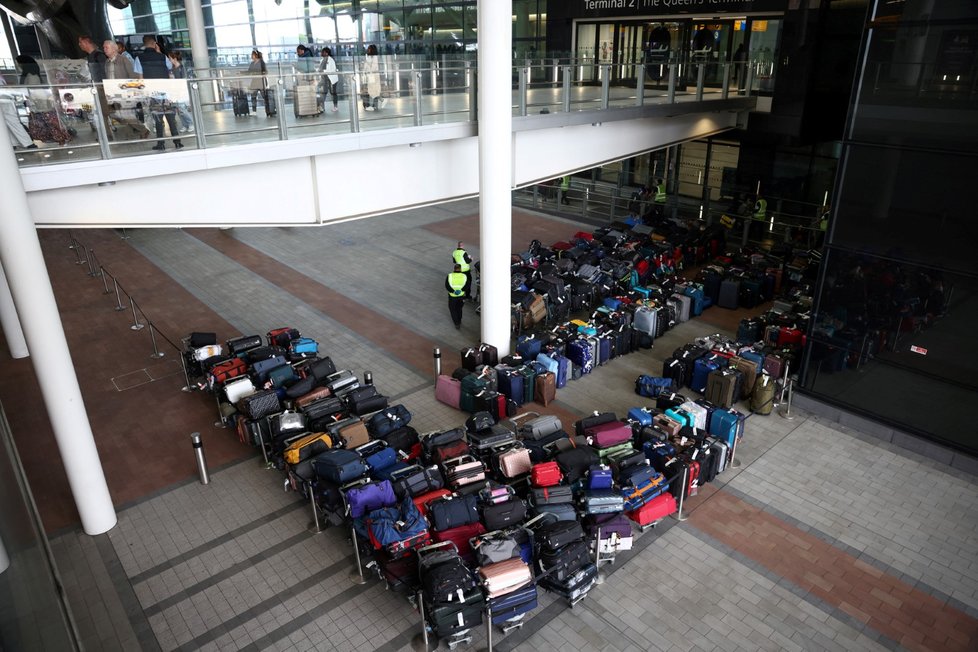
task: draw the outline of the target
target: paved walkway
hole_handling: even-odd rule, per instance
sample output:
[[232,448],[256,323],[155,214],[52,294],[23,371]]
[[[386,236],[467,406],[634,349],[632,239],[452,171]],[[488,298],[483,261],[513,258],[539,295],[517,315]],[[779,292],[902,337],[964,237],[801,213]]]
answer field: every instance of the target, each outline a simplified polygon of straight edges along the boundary
[[[102,537],[81,535],[28,361],[3,362],[0,389],[58,562],[67,595],[87,650],[406,650],[419,625],[409,605],[373,580],[362,586],[349,582],[353,556],[344,531],[308,534],[309,510],[229,432],[213,426],[215,406],[206,394],[180,392],[183,381],[169,348],[164,362],[152,360],[148,333],[130,331],[131,315],[113,310],[116,298],[75,263],[64,232],[43,231],[42,242],[119,518],[119,525]],[[494,638],[499,650],[782,650],[841,649],[975,650],[978,643],[978,484],[974,477],[795,410],[795,419],[753,416],[738,454],[742,467],[729,470],[687,503],[688,521],[669,520],[637,538],[635,548],[606,570],[608,580],[572,611],[548,594],[522,630]],[[132,230],[128,241],[111,231],[78,232],[164,335],[174,340],[193,330],[217,330],[221,339],[289,324],[316,338],[342,367],[372,371],[378,388],[410,407],[419,431],[457,425],[465,415],[434,401],[431,389],[431,347],[440,345],[451,368],[456,350],[479,339],[477,316],[467,306],[462,331],[452,329],[440,288],[455,239],[462,238],[477,255],[476,202],[458,203],[317,229]],[[660,370],[662,360],[679,344],[737,323],[741,314],[713,308],[709,321],[689,321],[657,340],[655,349],[620,358],[562,390],[548,410],[568,420],[594,409],[623,411],[644,402],[632,392],[636,375]],[[514,217],[514,246],[564,239],[579,228],[571,222],[519,212]],[[212,471],[211,485],[196,483],[188,433],[202,431]],[[147,380],[120,387],[118,379],[135,372]],[[481,629],[473,645],[484,645]]]

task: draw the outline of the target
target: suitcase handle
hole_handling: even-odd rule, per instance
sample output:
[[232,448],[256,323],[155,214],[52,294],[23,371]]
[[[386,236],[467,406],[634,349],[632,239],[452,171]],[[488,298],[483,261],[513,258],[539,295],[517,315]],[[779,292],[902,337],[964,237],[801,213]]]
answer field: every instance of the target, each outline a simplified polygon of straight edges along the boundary
[[518,423],[519,421],[529,417],[536,418],[540,416],[539,412],[529,411],[514,416],[506,420],[505,423],[513,425],[511,429],[515,432],[518,431]]
[[454,541],[449,540],[432,544],[419,548],[416,553],[419,557],[426,553],[437,549],[451,547],[457,555],[458,549]]
[[[544,512],[525,522],[522,527],[532,533],[537,526],[541,526],[556,522],[559,520],[557,516],[549,512]],[[547,521],[545,522],[539,522],[541,521]]]

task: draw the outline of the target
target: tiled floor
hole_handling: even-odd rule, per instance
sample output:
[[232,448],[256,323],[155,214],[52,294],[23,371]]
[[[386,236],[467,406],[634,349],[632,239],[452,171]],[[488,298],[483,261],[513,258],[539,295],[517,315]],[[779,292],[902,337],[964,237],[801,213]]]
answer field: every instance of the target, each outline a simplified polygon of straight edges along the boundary
[[[64,232],[44,231],[41,237],[112,494],[119,508],[119,525],[99,538],[79,533],[63,473],[50,467],[57,456],[43,410],[36,406],[36,383],[28,361],[5,362],[0,390],[37,496],[81,636],[89,650],[407,650],[420,625],[408,604],[373,580],[361,586],[349,580],[354,561],[346,532],[333,527],[318,535],[308,533],[309,510],[229,432],[213,426],[215,406],[205,394],[181,392],[182,374],[174,373],[122,392],[110,380],[156,364],[146,331],[130,332],[131,315],[113,310],[116,297],[76,265]],[[978,642],[978,485],[974,477],[796,410],[793,418],[751,416],[736,469],[730,469],[686,503],[687,521],[670,520],[637,537],[635,548],[605,570],[606,581],[573,610],[547,594],[522,630],[493,636],[499,650],[771,650],[854,649],[975,650]],[[461,333],[452,328],[440,287],[454,241],[461,237],[477,255],[476,203],[462,202],[319,229],[132,230],[128,241],[107,230],[75,233],[135,298],[160,332],[174,341],[191,330],[215,330],[222,339],[290,323],[320,341],[337,362],[360,373],[370,369],[380,390],[411,408],[420,431],[458,425],[465,416],[435,401],[431,389],[431,348],[440,346],[450,367],[456,350],[479,339],[477,317],[468,306]],[[620,358],[562,390],[548,410],[568,420],[594,409],[623,411],[645,402],[631,391],[637,374],[655,372],[674,347],[698,336],[735,326],[741,314],[713,308],[705,320],[687,322],[656,341],[655,349]],[[542,215],[514,214],[514,246],[564,239],[579,226]],[[207,487],[196,482],[188,436],[190,431],[201,431],[213,474]],[[483,647],[485,634],[479,629],[472,645]]]

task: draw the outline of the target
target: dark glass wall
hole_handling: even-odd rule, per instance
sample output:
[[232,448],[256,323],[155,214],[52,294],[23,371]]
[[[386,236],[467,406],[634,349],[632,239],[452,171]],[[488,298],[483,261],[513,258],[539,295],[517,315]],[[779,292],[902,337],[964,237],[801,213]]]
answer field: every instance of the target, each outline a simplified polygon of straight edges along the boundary
[[864,35],[861,67],[850,109],[815,302],[815,312],[801,385],[804,391],[841,406],[968,452],[978,453],[978,430],[974,426],[973,407],[978,398],[978,350],[973,343],[974,324],[978,323],[978,229],[974,215],[974,185],[978,177],[978,95],[975,76],[978,65],[978,3],[963,1],[933,2],[911,0],[897,4],[877,1]]

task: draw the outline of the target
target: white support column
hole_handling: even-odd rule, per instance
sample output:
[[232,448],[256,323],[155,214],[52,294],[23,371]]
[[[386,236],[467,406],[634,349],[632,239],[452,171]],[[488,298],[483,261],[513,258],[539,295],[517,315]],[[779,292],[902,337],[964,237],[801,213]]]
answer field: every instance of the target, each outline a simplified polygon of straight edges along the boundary
[[117,521],[74,369],[35,227],[8,131],[0,128],[0,179],[4,190],[0,195],[0,258],[23,329],[41,391],[84,531],[90,535],[102,534],[112,528]]
[[512,77],[510,55],[499,56],[512,50],[512,2],[507,0],[478,3],[478,105],[480,184],[480,236],[481,322],[482,340],[497,347],[501,357],[510,353],[510,265],[512,229],[512,119],[510,105],[512,95],[511,84]]
[[29,352],[19,319],[2,266],[0,266],[0,323],[12,358],[17,359],[27,357]]
[[[200,0],[185,0],[185,11],[191,47],[191,53],[196,77],[209,77],[210,62],[206,36],[205,23]],[[202,103],[206,105],[214,101],[214,96],[211,83],[201,83],[199,89]]]

